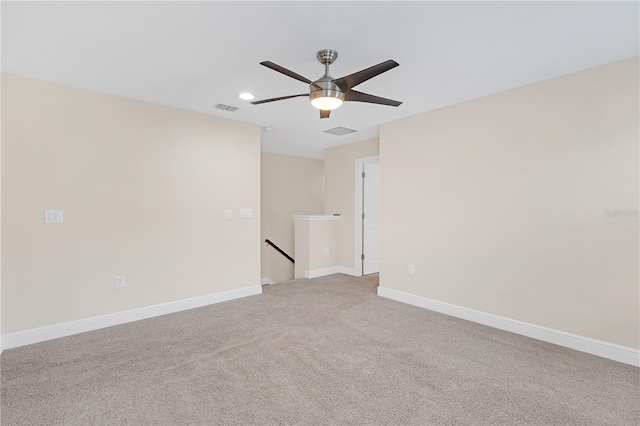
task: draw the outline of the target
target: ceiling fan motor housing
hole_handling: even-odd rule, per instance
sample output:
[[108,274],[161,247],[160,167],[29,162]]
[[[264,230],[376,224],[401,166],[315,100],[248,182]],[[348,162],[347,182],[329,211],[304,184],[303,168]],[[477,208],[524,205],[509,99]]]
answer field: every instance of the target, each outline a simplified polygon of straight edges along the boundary
[[344,93],[337,84],[335,84],[330,76],[323,76],[322,78],[314,82],[310,86],[310,95],[309,93],[310,100],[323,97],[337,98],[344,101],[345,97]]

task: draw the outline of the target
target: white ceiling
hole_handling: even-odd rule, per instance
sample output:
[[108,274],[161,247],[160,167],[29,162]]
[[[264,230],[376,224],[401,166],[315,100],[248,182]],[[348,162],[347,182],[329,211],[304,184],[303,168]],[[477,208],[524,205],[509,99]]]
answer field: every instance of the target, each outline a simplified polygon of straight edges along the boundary
[[[639,2],[98,2],[2,2],[2,71],[271,127],[273,131],[262,131],[262,150],[321,159],[325,148],[378,136],[378,124],[410,115],[637,55],[639,51]],[[358,86],[357,90],[405,102],[397,108],[348,101],[328,119],[320,120],[319,113],[304,97],[255,106],[238,98],[239,92],[250,91],[259,99],[308,92],[308,86],[258,64],[266,59],[314,80],[322,75],[323,67],[314,56],[322,48],[335,49],[340,53],[330,72],[336,78],[393,58],[400,66]],[[321,133],[338,125],[355,129],[359,132],[341,137]],[[212,108],[219,103],[240,107],[234,114]]]

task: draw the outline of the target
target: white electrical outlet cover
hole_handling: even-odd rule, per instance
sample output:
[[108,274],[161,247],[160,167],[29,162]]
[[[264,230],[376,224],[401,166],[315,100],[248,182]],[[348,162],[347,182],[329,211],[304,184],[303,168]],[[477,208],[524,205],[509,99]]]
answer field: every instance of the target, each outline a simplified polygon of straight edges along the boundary
[[125,276],[116,276],[115,281],[115,288],[124,288],[125,286]]

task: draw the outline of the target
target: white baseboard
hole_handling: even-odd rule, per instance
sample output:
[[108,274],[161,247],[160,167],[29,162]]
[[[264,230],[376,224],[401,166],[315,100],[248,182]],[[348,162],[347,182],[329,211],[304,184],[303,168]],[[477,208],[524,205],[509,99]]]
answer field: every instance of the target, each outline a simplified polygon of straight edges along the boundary
[[340,272],[340,267],[336,266],[332,267],[314,270],[305,270],[304,274],[305,278],[315,278],[330,275],[335,274]]
[[459,318],[507,331],[587,353],[609,359],[640,367],[640,350],[618,345],[528,323],[474,310],[403,292],[379,286],[378,291],[379,296]]
[[340,273],[356,277],[362,276],[363,275],[354,268],[350,268],[342,266],[340,266],[339,269],[339,273]]
[[227,291],[186,299],[115,313],[64,323],[7,334],[1,337],[2,350],[18,347],[63,337],[95,330],[126,323],[159,316],[218,303],[263,293],[261,284],[249,287]]
[[314,270],[305,270],[305,275],[304,273],[305,278],[315,278],[335,274],[339,273],[348,275],[353,276],[361,276],[361,274],[358,274],[354,268],[350,268],[341,266],[332,267]]
[[261,277],[261,285],[272,285],[277,284],[274,281],[267,277],[263,277],[262,279]]

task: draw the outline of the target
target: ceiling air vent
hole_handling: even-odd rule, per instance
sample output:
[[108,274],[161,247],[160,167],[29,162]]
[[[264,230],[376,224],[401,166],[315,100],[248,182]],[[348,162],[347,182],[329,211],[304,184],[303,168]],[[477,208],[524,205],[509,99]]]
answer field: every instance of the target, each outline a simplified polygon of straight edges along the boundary
[[214,106],[216,107],[214,108],[221,110],[232,112],[236,111],[239,108],[222,104],[218,104]]
[[341,136],[356,132],[356,130],[340,126],[327,130],[323,132],[330,134],[338,136]]

